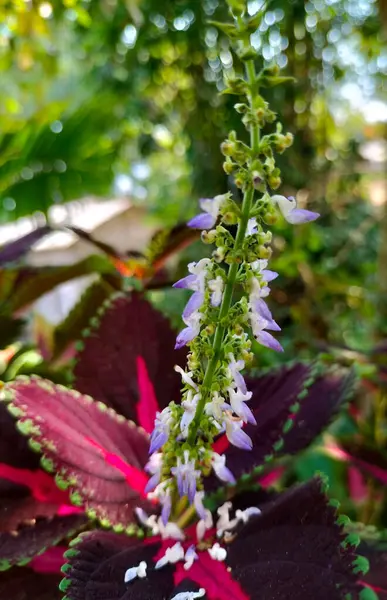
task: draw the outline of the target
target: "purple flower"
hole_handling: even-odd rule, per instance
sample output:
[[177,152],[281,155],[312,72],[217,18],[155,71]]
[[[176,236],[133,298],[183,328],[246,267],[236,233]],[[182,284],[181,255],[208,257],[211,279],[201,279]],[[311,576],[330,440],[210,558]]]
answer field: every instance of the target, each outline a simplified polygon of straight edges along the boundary
[[176,340],[175,349],[180,349],[185,345],[193,340],[200,332],[200,327],[201,321],[203,317],[203,313],[197,312],[197,311],[190,314],[189,317],[182,317],[187,327],[181,331],[178,335]]
[[157,412],[156,416],[154,429],[151,435],[150,446],[149,453],[152,454],[161,448],[167,441],[169,437],[170,429],[173,420],[170,407],[166,407],[162,412]]
[[273,319],[269,321],[264,318],[257,312],[252,311],[250,314],[250,321],[254,337],[261,344],[269,348],[279,352],[283,351],[281,344],[269,333],[265,329],[275,330],[276,331],[281,330],[277,324]]
[[230,399],[230,402],[233,412],[237,415],[246,423],[250,423],[256,426],[256,421],[252,412],[245,403],[250,400],[252,396],[252,392],[247,392],[245,395],[240,389],[234,390],[229,387],[228,391]]
[[144,491],[147,493],[153,491],[160,482],[162,465],[162,453],[155,452],[151,455],[149,460],[144,469],[146,472],[151,474],[151,477],[148,482],[146,486]]
[[178,490],[181,497],[187,496],[190,503],[192,503],[194,499],[196,491],[196,483],[201,474],[201,471],[195,469],[195,459],[191,459],[188,449],[183,452],[183,459],[180,457],[177,458],[177,466],[171,469],[171,473],[176,477]]
[[235,478],[231,471],[226,467],[226,459],[225,455],[220,455],[217,453],[213,452],[211,458],[211,463],[214,471],[216,475],[221,481],[232,484],[235,484]]
[[231,444],[243,450],[252,450],[252,446],[253,446],[251,438],[242,430],[242,420],[237,420],[225,414],[224,424],[226,432],[226,435]]
[[192,228],[200,229],[205,230],[212,229],[215,225],[217,221],[221,207],[225,199],[225,195],[220,195],[210,199],[200,199],[199,201],[200,207],[203,212],[193,218],[189,221],[187,225]]
[[319,213],[314,212],[303,209],[298,209],[297,206],[296,199],[293,197],[286,198],[285,196],[280,195],[276,195],[271,197],[272,203],[277,204],[283,216],[289,223],[294,224],[299,224],[313,221],[320,217]]
[[235,361],[234,355],[231,352],[228,356],[230,361],[228,365],[228,369],[230,374],[233,379],[236,388],[240,389],[243,394],[247,394],[247,389],[245,381],[243,377],[240,372],[245,366],[245,362],[242,360]]

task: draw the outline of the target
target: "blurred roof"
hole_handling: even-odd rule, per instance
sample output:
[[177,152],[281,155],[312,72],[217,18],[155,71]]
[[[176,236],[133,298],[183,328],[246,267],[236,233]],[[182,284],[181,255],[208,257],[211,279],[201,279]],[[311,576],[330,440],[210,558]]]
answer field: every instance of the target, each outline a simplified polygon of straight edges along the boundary
[[[13,241],[41,226],[48,222],[54,226],[75,226],[90,233],[111,219],[124,213],[132,207],[132,203],[127,199],[100,200],[93,198],[86,198],[81,200],[51,207],[48,212],[48,219],[41,213],[35,213],[29,217],[21,218],[14,222],[0,226],[0,245]],[[47,236],[33,247],[35,252],[69,248],[79,239],[72,231],[57,231]]]

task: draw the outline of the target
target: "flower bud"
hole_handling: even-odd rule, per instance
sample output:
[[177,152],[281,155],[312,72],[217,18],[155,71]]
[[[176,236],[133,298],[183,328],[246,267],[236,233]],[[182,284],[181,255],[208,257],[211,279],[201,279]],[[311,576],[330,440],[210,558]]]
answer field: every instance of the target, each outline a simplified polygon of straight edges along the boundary
[[246,104],[242,103],[238,103],[234,105],[234,109],[235,109],[237,113],[241,114],[245,114],[247,112],[248,108],[248,107]]
[[269,247],[262,245],[260,246],[259,247],[259,254],[258,252],[259,259],[270,259],[272,254],[272,249]]
[[205,231],[204,229],[201,234],[201,239],[203,243],[208,244],[212,244],[215,242],[216,236],[216,230]]
[[215,330],[215,328],[213,324],[210,324],[206,326],[205,331],[208,334],[206,335],[212,336],[214,334]]
[[213,253],[212,255],[215,261],[219,263],[223,261],[225,257],[227,252],[227,248],[225,247],[218,247]]
[[235,151],[235,144],[230,142],[226,140],[221,145],[221,151],[224,156],[233,156],[233,155]]
[[281,178],[277,176],[270,176],[268,179],[268,183],[270,187],[274,190],[278,189],[280,187],[281,183]]
[[234,165],[230,160],[226,160],[223,164],[223,169],[227,175],[232,175],[233,171],[235,170],[235,166]]
[[223,222],[227,225],[233,225],[237,224],[238,220],[238,218],[236,214],[230,211],[228,212],[226,212],[223,216]]
[[263,219],[264,223],[270,226],[276,224],[278,220],[278,216],[274,212],[268,211],[263,215]]

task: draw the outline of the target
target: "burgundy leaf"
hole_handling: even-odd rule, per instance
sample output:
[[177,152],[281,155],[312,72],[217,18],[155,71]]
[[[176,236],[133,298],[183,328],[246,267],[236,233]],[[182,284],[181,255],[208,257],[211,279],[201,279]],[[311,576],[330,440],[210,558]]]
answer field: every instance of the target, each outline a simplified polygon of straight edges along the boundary
[[23,568],[15,567],[7,571],[0,574],[0,600],[60,600],[62,595],[59,589],[59,585],[61,578],[59,575],[41,575],[28,568]]
[[[20,526],[30,525],[38,518],[51,518],[61,512],[61,505],[56,503],[40,502],[29,496],[15,498],[9,497],[5,499],[1,497],[0,504],[0,533],[8,532],[13,534]],[[75,507],[68,506],[68,512],[72,510],[77,511]],[[63,516],[67,512],[63,510]]]
[[[39,466],[39,456],[29,448],[27,440],[20,434],[15,425],[15,421],[9,413],[5,403],[0,401],[0,464],[4,463],[11,466],[27,469],[37,469]],[[1,466],[0,467],[0,478],[2,477]]]
[[[143,392],[153,388],[155,397],[161,410],[171,401],[179,399],[180,380],[173,368],[176,363],[180,364],[184,361],[185,351],[174,352],[175,340],[176,336],[166,319],[138,294],[134,293],[130,296],[120,295],[114,298],[96,325],[96,329],[88,330],[74,370],[74,387],[83,393],[89,394],[97,400],[101,401],[129,419],[139,423],[139,418],[143,413],[143,404],[137,406],[144,399]],[[144,424],[149,431],[149,419],[154,417],[149,409]],[[154,396],[151,394],[152,412],[155,413]],[[145,377],[149,380],[145,387],[140,385]]]
[[384,544],[382,548],[378,548],[378,544],[362,543],[360,547],[362,554],[368,559],[370,567],[368,573],[361,577],[361,581],[365,587],[368,587],[377,593],[379,600],[387,600],[387,551]]
[[14,565],[23,565],[37,555],[43,552],[49,547],[58,543],[66,537],[74,535],[82,527],[87,523],[87,518],[83,515],[72,515],[68,516],[56,516],[52,518],[42,518],[34,519],[27,525],[22,526],[12,533],[0,533],[0,571],[4,570]]
[[149,441],[145,432],[102,404],[95,402],[89,397],[37,377],[19,379],[5,386],[5,397],[12,402],[9,409],[19,416],[18,428],[33,440],[33,444],[44,453],[43,465],[59,474],[58,484],[62,487],[70,487],[70,497],[76,505],[84,505],[90,516],[97,517],[108,524],[127,527],[133,519],[133,511],[136,506],[142,506],[149,510],[149,504],[145,499],[144,489],[147,479],[143,470],[148,458]]
[[328,373],[324,376],[318,377],[309,389],[307,397],[302,401],[299,412],[295,415],[293,428],[289,432],[284,435],[284,446],[281,452],[294,454],[307,447],[328,425],[353,392],[355,381],[355,375],[353,371],[349,371],[345,376],[335,373]]
[[345,538],[341,527],[337,524],[335,511],[321,489],[321,480],[315,479],[307,483],[288,491],[262,507],[262,514],[249,520],[248,524],[241,530],[234,541],[230,544],[226,561],[231,568],[232,576],[241,586],[251,600],[310,600],[342,600],[346,593],[357,593],[357,576],[353,570],[356,557],[353,546],[343,543]]
[[3,246],[0,250],[0,265],[2,266],[9,263],[17,261],[24,257],[29,252],[33,245],[49,233],[52,233],[52,228],[47,225],[40,227],[18,239]]
[[219,445],[226,441],[224,436],[217,441],[215,446],[216,452],[224,451],[227,458],[227,465],[236,477],[240,477],[243,473],[250,472],[256,467],[260,468],[265,461],[265,457],[271,454],[274,446],[281,438],[284,426],[291,414],[291,409],[296,406],[299,394],[302,392],[305,380],[311,375],[311,368],[303,364],[298,364],[291,367],[284,367],[276,371],[248,381],[248,387],[253,394],[249,407],[253,412],[258,425],[247,425],[243,430],[253,439],[253,450],[248,452],[227,444],[222,449]]
[[[181,561],[155,570],[154,565],[174,543],[170,540],[161,544],[156,540],[146,540],[140,545],[123,536],[97,532],[81,536],[81,541],[65,555],[70,561],[63,568],[66,577],[61,587],[69,600],[164,600],[183,590],[205,589],[208,600],[325,600],[343,600],[345,595],[358,592],[358,576],[353,570],[359,563],[353,548],[345,538],[341,527],[336,521],[336,514],[321,489],[321,481],[316,479],[263,504],[261,515],[254,517],[228,542],[226,563],[213,560],[205,548],[197,549],[198,558],[187,572]],[[127,568],[138,567],[141,560],[147,563],[146,578],[136,578],[125,585],[124,579]],[[185,541],[184,550],[191,542]]]
[[[74,549],[65,554],[71,558],[70,563],[63,568],[66,576],[60,587],[65,592],[67,600],[102,600],[103,598],[111,600],[159,600],[168,598],[174,588],[172,567],[168,566],[156,571],[154,568],[155,558],[160,548],[160,543],[138,543],[125,536],[99,532],[94,532],[83,537],[81,542]],[[126,584],[124,579],[127,569],[138,566],[141,561],[145,561],[147,565],[147,576],[141,579],[137,578]]]

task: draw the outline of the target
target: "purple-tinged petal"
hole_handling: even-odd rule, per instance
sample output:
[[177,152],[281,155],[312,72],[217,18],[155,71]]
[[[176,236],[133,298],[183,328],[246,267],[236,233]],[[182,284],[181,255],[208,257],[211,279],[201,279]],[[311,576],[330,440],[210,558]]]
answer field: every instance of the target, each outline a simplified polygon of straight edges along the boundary
[[300,224],[314,221],[320,217],[319,213],[314,212],[303,209],[292,209],[289,213],[285,219],[291,224]]
[[154,490],[159,483],[160,481],[160,475],[161,474],[157,473],[150,478],[144,490],[146,494]]
[[204,294],[198,291],[193,294],[187,303],[183,312],[183,319],[185,319],[189,318],[192,314],[194,312],[201,308],[203,304],[204,300]]
[[271,319],[264,328],[272,331],[281,331],[281,329],[277,323],[272,319]]
[[263,345],[271,349],[279,352],[283,352],[283,349],[281,345],[272,335],[265,331],[261,331],[257,337],[257,341]]
[[253,425],[257,424],[256,420],[252,412],[248,406],[243,402],[241,402],[239,408],[238,415],[242,418],[244,422],[247,422]]
[[191,219],[187,224],[188,227],[196,229],[203,229],[205,230],[210,229],[214,226],[216,222],[216,218],[214,218],[211,214],[205,213],[201,213]]
[[269,321],[273,321],[272,313],[271,312],[266,303],[263,299],[257,299],[255,302],[254,307],[255,311],[262,317],[266,320]]
[[172,287],[182,289],[193,289],[191,286],[195,284],[197,279],[197,276],[193,274],[190,274],[174,283]]
[[165,431],[158,430],[154,430],[151,437],[151,441],[149,450],[149,454],[152,454],[160,449],[168,440],[168,433]]
[[252,450],[252,441],[250,437],[239,427],[226,427],[226,434],[231,444],[243,450]]
[[193,328],[189,327],[187,327],[181,331],[177,337],[175,347],[175,349],[179,349],[181,348],[191,341],[196,337],[196,332]]
[[265,282],[270,282],[276,279],[279,275],[277,272],[270,270],[266,269],[261,272],[261,274]]
[[169,493],[167,493],[164,498],[163,501],[163,505],[161,515],[161,519],[165,527],[167,525],[171,513],[172,503],[171,497]]

